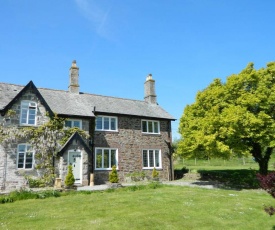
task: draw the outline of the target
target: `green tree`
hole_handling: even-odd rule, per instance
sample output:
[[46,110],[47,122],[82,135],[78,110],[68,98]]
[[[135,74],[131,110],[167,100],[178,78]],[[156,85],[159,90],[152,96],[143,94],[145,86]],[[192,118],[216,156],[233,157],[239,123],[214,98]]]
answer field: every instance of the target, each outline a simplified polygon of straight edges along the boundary
[[275,144],[275,62],[267,63],[267,67],[256,70],[251,62],[241,73],[229,76],[226,82],[222,83],[220,79],[216,79],[205,89],[197,94],[196,100],[193,104],[186,106],[180,121],[179,131],[182,136],[178,149],[184,157],[196,157],[200,156],[207,157],[217,157],[228,158],[233,154],[252,155],[255,160],[259,165],[259,172],[264,175],[268,173],[268,163]]

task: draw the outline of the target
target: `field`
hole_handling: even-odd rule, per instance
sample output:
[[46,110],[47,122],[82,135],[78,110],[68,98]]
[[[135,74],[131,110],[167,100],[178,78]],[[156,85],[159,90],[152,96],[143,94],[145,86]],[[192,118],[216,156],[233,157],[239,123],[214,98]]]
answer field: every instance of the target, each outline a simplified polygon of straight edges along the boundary
[[[211,189],[176,186],[153,183],[152,184],[126,187],[104,191],[88,192],[61,193],[61,197],[54,198],[21,200],[10,203],[0,204],[0,229],[106,229],[201,229],[230,229],[239,230],[256,229],[275,229],[275,219],[263,211],[264,206],[275,205],[275,200],[263,190],[251,188],[248,182],[248,188],[228,186],[223,189]],[[227,180],[235,180],[234,183],[244,184],[244,181],[240,179],[244,172],[254,173],[258,166],[254,161],[241,166],[231,162],[205,161],[197,161],[194,166],[194,160],[186,161],[179,160],[176,167],[180,169],[185,168],[187,173],[195,174],[206,173],[219,176],[219,180],[225,179],[224,175],[220,176],[221,172],[227,172]],[[222,166],[225,162],[227,165]]]
[[15,203],[0,204],[0,229],[236,229],[272,229],[275,225],[274,217],[269,217],[263,210],[263,204],[264,206],[275,202],[266,192],[258,190],[229,190],[194,188],[175,186],[143,186],[100,192],[95,192],[86,194],[80,193],[64,196],[57,198],[51,198],[40,200],[33,199],[13,202]]

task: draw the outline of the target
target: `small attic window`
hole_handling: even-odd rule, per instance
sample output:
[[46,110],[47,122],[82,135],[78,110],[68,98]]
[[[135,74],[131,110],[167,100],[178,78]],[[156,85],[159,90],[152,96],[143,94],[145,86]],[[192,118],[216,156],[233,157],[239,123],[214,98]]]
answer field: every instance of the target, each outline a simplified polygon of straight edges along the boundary
[[37,110],[37,106],[36,102],[28,101],[22,101],[21,104],[20,122],[21,125],[36,125],[36,118]]

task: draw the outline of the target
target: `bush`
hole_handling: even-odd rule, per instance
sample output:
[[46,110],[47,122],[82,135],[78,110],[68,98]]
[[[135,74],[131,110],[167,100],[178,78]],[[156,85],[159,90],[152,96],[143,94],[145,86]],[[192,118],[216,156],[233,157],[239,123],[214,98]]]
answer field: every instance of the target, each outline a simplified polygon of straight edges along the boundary
[[115,164],[113,167],[112,165],[112,170],[109,175],[109,181],[112,183],[118,183],[119,181],[118,175]]
[[60,192],[55,190],[46,190],[38,192],[35,192],[27,190],[22,189],[20,190],[14,191],[9,194],[2,197],[0,197],[0,203],[4,204],[5,203],[9,203],[13,202],[17,200],[38,199],[44,199],[50,197],[60,197]]
[[74,175],[73,174],[72,165],[69,165],[68,167],[68,171],[65,181],[65,185],[69,187],[72,187],[75,181]]
[[[257,177],[260,183],[260,186],[265,190],[274,198],[275,198],[275,172],[272,172],[266,175],[257,174]],[[264,208],[265,212],[266,212],[271,216],[275,214],[275,208],[273,206],[267,207],[265,206]]]
[[152,178],[154,179],[158,178],[159,173],[157,171],[154,167],[152,173]]

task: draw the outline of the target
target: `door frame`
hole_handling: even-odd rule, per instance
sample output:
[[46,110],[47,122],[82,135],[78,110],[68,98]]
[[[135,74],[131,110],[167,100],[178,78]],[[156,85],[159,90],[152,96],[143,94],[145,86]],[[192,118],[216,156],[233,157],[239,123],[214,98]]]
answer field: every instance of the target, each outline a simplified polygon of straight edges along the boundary
[[80,170],[79,168],[80,172],[79,172],[80,174],[80,180],[76,182],[75,180],[75,184],[82,184],[82,169],[83,171],[82,167],[83,169],[82,161],[83,155],[81,150],[75,150],[71,149],[73,150],[68,150],[68,163],[67,163],[69,166],[70,162],[70,155],[75,153],[80,154],[80,160],[79,165],[80,163]]

